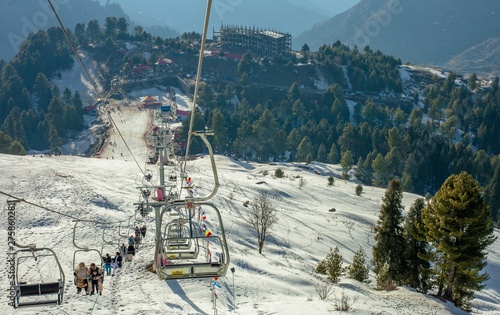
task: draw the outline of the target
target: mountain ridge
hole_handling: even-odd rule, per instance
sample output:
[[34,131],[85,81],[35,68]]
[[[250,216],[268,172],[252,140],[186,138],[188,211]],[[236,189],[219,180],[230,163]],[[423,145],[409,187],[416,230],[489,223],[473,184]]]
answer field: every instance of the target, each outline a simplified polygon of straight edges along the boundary
[[[32,2],[32,6],[20,1],[4,1],[0,3],[0,11],[7,13],[0,21],[0,59],[9,60],[16,54],[20,45],[28,36],[32,32],[36,33],[40,30],[59,25],[48,3],[40,1]],[[102,6],[97,2],[90,0],[73,1],[65,0],[52,1],[54,8],[60,17],[66,28],[73,30],[77,23],[85,23],[93,19],[97,19],[102,25],[107,16],[112,16],[129,18],[117,4],[110,4]]]
[[454,57],[446,65],[446,67],[454,70],[460,73],[467,73],[465,74],[475,73],[479,76],[487,77],[498,76],[500,73],[500,37],[496,37],[494,38],[490,38],[477,45],[475,45]]
[[455,56],[487,39],[500,36],[500,21],[495,17],[496,12],[500,12],[500,2],[481,0],[473,3],[463,0],[454,1],[448,0],[431,1],[427,0],[418,1],[412,0],[363,0],[346,12],[331,18],[307,31],[299,35],[295,40],[296,45],[308,44],[313,51],[325,43],[330,44],[338,40],[350,46],[356,45],[361,49],[366,45],[397,57],[401,58],[403,62],[410,62],[419,64],[443,66]]

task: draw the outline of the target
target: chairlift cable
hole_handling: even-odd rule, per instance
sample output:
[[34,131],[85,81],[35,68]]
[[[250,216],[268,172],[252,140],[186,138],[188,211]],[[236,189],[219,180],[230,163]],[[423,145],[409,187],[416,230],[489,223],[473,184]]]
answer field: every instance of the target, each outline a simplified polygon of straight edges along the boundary
[[[64,33],[66,38],[74,53],[74,54],[82,67],[87,77],[91,83],[92,87],[101,101],[105,100],[101,95],[97,88],[97,84],[90,75],[86,67],[80,57],[71,39],[64,26],[62,21],[59,16],[52,3],[51,0],[47,0],[54,14],[58,21],[61,28]],[[109,118],[113,124],[124,143],[126,147],[132,156],[132,157],[143,175],[146,176],[146,175],[142,169],[124,138],[119,129],[117,125],[114,121],[110,114]]]
[[76,221],[90,223],[106,225],[110,225],[117,224],[129,219],[122,220],[120,221],[108,222],[102,222],[100,221],[83,219],[55,210],[49,208],[29,201],[25,199],[16,197],[17,196],[12,195],[0,190],[0,194],[1,194],[10,198],[14,199],[15,201],[22,202],[42,209],[50,212],[58,214],[62,216],[67,217]]
[[[190,147],[192,134],[193,130],[194,120],[199,88],[201,74],[203,62],[205,47],[206,40],[208,29],[212,0],[207,0],[207,6],[205,16],[203,33],[202,34],[202,40],[199,55],[198,65],[193,98],[191,113],[189,128],[188,137],[186,145],[186,149],[185,156],[181,170],[181,176],[184,176],[185,171]],[[181,188],[184,187],[185,182],[181,179]],[[182,188],[179,193],[179,199],[182,193]]]
[[87,77],[91,83],[93,88],[101,100],[103,99],[98,90],[95,82],[91,76],[86,68],[77,52],[77,51],[68,34],[60,18],[53,5],[51,0],[47,0],[53,12],[59,23],[61,28],[64,33],[66,38],[72,49],[75,55],[82,67]]

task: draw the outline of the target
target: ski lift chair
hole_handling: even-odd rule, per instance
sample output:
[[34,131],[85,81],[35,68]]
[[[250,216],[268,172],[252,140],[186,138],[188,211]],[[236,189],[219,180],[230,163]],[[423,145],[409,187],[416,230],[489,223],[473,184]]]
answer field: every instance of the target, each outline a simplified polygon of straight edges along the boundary
[[[73,245],[78,249],[74,251],[73,258],[73,270],[77,269],[79,263],[76,258],[78,253],[83,252],[87,253],[94,252],[98,255],[96,260],[100,261],[99,268],[104,271],[104,259],[102,255],[102,252],[96,249],[87,247],[83,247],[76,244],[76,229],[77,225],[79,222],[77,219],[73,228]],[[102,277],[102,281],[104,281],[104,274]],[[103,241],[106,242],[104,239],[104,233],[103,236]],[[85,260],[88,261],[88,259]]]
[[[44,305],[55,304],[60,305],[63,299],[65,276],[59,261],[54,251],[47,248],[31,248],[29,249],[22,249],[15,252],[16,257],[15,282],[14,291],[15,289],[14,308],[29,306]],[[32,259],[36,260],[40,257],[54,257],[59,270],[59,278],[57,281],[49,282],[29,283],[21,282],[19,279],[19,265],[23,260]],[[35,297],[54,296],[52,299],[40,299]],[[29,253],[32,255],[20,256],[24,253]],[[49,253],[43,253],[43,251],[47,251]],[[43,254],[36,254],[40,252]]]
[[165,257],[171,260],[194,259],[198,257],[199,252],[198,239],[189,237],[190,233],[190,230],[186,224],[188,220],[182,219],[177,219],[165,225],[164,234],[164,241],[163,245]]
[[[188,218],[181,218],[174,220],[174,223],[167,224],[166,231],[157,243],[156,251],[155,264],[156,271],[159,278],[164,280],[177,279],[202,278],[217,277],[225,276],[230,262],[229,252],[225,235],[224,229],[220,228],[221,235],[213,235],[208,236],[202,235],[194,230],[185,232],[189,227],[192,211],[194,205],[213,208],[217,216],[219,224],[222,228],[222,220],[219,210],[213,205],[209,203],[196,203],[184,211],[175,208],[184,208],[179,205],[164,209],[161,214],[160,219],[160,223],[166,213],[170,212],[174,209],[189,213]],[[206,252],[208,258],[204,260],[201,255],[190,257],[180,254],[179,257],[168,257],[172,254],[177,255],[183,251],[172,251],[173,242],[192,242],[196,247],[198,253]],[[169,224],[173,226],[181,226],[181,229],[168,228]],[[212,256],[210,248],[216,255]],[[183,237],[178,237],[181,232]]]
[[169,181],[176,182],[177,180],[177,176],[175,171],[171,171],[173,172],[170,172],[169,177]]

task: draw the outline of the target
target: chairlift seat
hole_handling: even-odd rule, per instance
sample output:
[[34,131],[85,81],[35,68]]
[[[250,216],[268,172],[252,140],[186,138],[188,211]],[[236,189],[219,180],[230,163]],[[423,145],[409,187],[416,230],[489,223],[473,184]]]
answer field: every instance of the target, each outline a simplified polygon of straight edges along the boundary
[[18,286],[19,288],[19,296],[32,296],[39,295],[54,294],[58,294],[60,289],[61,289],[62,285],[60,282],[50,282],[52,283],[30,284],[22,284]]
[[162,278],[167,280],[176,279],[199,278],[215,277],[219,277],[224,275],[224,265],[215,261],[214,263],[208,263],[186,264],[173,264],[167,265],[161,268],[161,274]]
[[166,249],[167,247],[167,251],[184,250],[188,249],[193,245],[189,244],[167,244]]
[[192,259],[197,258],[199,252],[195,251],[176,250],[172,250],[167,252],[166,253],[165,255],[169,258],[167,259],[173,260]]
[[[25,306],[56,304],[60,305],[63,299],[65,278],[64,272],[54,251],[48,248],[30,248],[28,249],[21,249],[16,252],[16,266],[15,270],[16,272],[14,290],[15,291],[14,308]],[[60,274],[58,281],[38,283],[28,283],[19,279],[19,266],[20,262],[26,259],[36,259],[39,257],[53,257],[58,267]],[[47,295],[57,295],[57,299],[30,299],[24,300],[25,297],[36,297],[45,296]],[[27,253],[28,251],[32,255],[28,256],[23,256],[22,253]],[[48,251],[50,253],[44,253]]]
[[168,239],[167,242],[167,246],[191,246],[191,244],[190,239],[183,238],[177,239],[173,238],[175,239]]
[[[45,283],[31,284],[20,284],[15,286],[15,290],[16,296],[14,308],[15,307],[31,306],[40,305],[56,304],[60,305],[62,300],[63,294],[64,285],[62,281]],[[35,300],[19,302],[20,297],[28,297],[49,295],[53,295],[57,293],[57,299],[45,300]]]

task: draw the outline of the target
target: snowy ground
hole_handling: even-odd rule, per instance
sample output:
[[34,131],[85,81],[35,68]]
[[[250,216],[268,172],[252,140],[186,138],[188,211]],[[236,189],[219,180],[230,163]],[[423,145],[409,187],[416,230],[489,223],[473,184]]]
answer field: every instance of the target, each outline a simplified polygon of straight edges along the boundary
[[[374,243],[372,229],[376,222],[384,190],[365,186],[361,197],[355,195],[355,183],[336,178],[334,187],[327,187],[328,175],[340,176],[340,166],[313,163],[308,170],[296,164],[269,165],[237,161],[218,155],[216,159],[221,186],[216,197],[210,200],[220,209],[231,255],[230,267],[234,267],[234,291],[231,271],[218,281],[223,287],[217,290],[217,314],[331,314],[335,309],[334,304],[343,292],[350,297],[356,314],[466,314],[449,304],[402,287],[390,292],[374,291],[374,274],[370,275],[372,282],[368,286],[345,278],[335,287],[335,291],[325,300],[320,300],[314,287],[325,280],[313,271],[332,247],[338,246],[346,264],[351,262],[354,254],[361,246],[371,259],[371,247]],[[16,196],[58,212],[54,213],[23,203],[17,205],[16,237],[19,243],[51,248],[57,253],[66,274],[65,295],[63,305],[19,309],[7,308],[9,288],[7,268],[0,270],[0,305],[4,305],[5,314],[214,314],[210,284],[212,279],[159,281],[156,275],[145,270],[145,266],[152,261],[154,241],[150,232],[134,260],[126,264],[119,276],[105,278],[103,295],[99,297],[76,295],[72,277],[74,247],[72,237],[74,223],[69,216],[92,221],[92,223],[80,223],[76,232],[76,245],[113,253],[117,247],[104,244],[103,239],[117,244],[127,241],[123,236],[132,233],[128,228],[117,224],[103,225],[132,217],[129,226],[142,225],[142,220],[135,221],[133,203],[139,200],[138,186],[143,185],[143,176],[138,166],[144,167],[147,149],[141,136],[149,129],[150,113],[125,104],[114,103],[108,109],[115,126],[109,140],[117,145],[106,146],[99,159],[70,156],[50,157],[0,155],[0,191]],[[249,210],[242,203],[253,200],[262,189],[272,194],[272,203],[279,211],[279,219],[264,247],[262,255],[258,254],[255,233],[244,219]],[[475,313],[500,315],[500,250],[498,242],[489,248],[487,271],[491,274],[486,286],[474,302]],[[187,171],[194,180],[196,194],[203,196],[211,192],[213,181],[209,160],[206,156],[187,163]],[[54,263],[39,261],[30,269],[22,268],[22,278],[33,281],[54,277]],[[6,240],[7,212],[2,210],[0,221],[1,239]],[[97,261],[96,254],[77,252],[76,261]],[[134,163],[118,133],[119,129],[138,162]],[[407,210],[417,196],[405,193],[404,203]],[[284,169],[286,177],[279,179],[272,176],[277,167]],[[144,220],[150,231],[154,230],[154,219],[151,215]],[[7,249],[5,241],[4,250],[0,251],[0,261],[7,261]],[[307,183],[300,189],[297,176],[302,176]],[[7,198],[0,194],[0,203],[6,205]],[[208,222],[215,216],[208,213]],[[236,309],[232,298],[233,292],[236,300]],[[336,207],[336,213],[327,211]]]
[[[73,94],[77,89],[80,94],[82,101],[84,107],[95,104],[93,103],[98,97],[92,87],[92,83],[88,79],[85,73],[76,57],[73,57],[74,63],[70,70],[61,71],[61,78],[55,78],[51,80],[51,83],[56,84],[62,93],[65,88],[69,88]],[[97,62],[90,59],[85,51],[79,51],[79,55],[83,63],[88,70],[90,75],[94,77],[99,73]],[[101,92],[102,87],[99,85],[97,87]],[[94,79],[97,85],[99,80]]]

